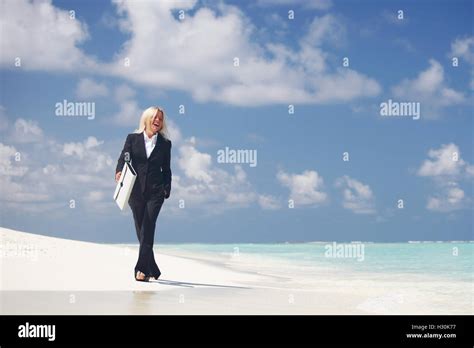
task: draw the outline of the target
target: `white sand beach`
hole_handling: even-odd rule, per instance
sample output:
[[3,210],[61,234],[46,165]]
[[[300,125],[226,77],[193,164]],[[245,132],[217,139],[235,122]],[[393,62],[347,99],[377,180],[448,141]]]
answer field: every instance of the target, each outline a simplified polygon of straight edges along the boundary
[[[155,258],[162,272],[160,279],[147,282],[136,282],[133,277],[133,270],[137,257],[137,249],[125,245],[99,244],[51,237],[0,228],[0,286],[1,292],[0,313],[5,314],[464,314],[472,314],[472,285],[466,289],[465,285],[427,279],[420,281],[387,277],[378,279],[354,277],[350,275],[326,273],[322,269],[317,275],[306,270],[287,267],[272,260],[266,262],[244,257],[238,260],[225,259],[165,248],[155,245]],[[458,297],[457,303],[453,303],[450,296]]]

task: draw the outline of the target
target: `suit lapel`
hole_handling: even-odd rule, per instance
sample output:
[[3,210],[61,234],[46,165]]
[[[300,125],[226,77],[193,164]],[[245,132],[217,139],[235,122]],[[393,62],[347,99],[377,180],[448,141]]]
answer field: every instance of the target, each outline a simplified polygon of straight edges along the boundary
[[[160,133],[158,133],[156,143],[151,153],[149,158],[147,159],[151,159],[151,158],[156,152],[157,150],[158,152],[160,147],[161,148],[162,137]],[[158,150],[157,149],[158,147]]]
[[159,151],[162,146],[163,138],[161,134],[159,133],[157,134],[157,138],[156,143],[149,157],[147,158],[145,141],[143,132],[138,134],[140,135],[136,138],[138,138],[139,146],[139,151],[141,151],[145,159],[149,160],[153,157],[152,156],[156,155],[157,151]]
[[144,132],[138,134],[140,135],[137,138],[139,145],[138,147],[140,151],[143,155],[145,159],[147,158],[146,154],[146,150],[144,136]]

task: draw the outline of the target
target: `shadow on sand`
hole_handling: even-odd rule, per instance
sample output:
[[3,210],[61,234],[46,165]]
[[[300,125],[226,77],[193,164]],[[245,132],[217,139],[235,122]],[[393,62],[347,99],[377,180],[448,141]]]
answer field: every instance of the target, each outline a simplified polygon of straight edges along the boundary
[[150,283],[158,283],[160,284],[174,286],[190,288],[201,287],[206,287],[223,288],[244,289],[250,289],[250,287],[232,286],[226,285],[212,284],[200,283],[196,283],[177,281],[161,279],[157,280],[150,280]]

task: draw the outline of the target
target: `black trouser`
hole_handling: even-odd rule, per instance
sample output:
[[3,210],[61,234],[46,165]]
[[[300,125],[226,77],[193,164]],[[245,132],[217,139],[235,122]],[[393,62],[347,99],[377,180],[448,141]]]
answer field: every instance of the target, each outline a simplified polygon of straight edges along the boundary
[[164,191],[161,185],[158,189],[148,190],[143,194],[135,194],[130,197],[129,204],[132,210],[134,219],[137,236],[140,244],[138,260],[134,272],[134,276],[139,271],[143,272],[146,276],[159,277],[161,273],[154,258],[153,247],[156,222],[159,213],[164,200]]

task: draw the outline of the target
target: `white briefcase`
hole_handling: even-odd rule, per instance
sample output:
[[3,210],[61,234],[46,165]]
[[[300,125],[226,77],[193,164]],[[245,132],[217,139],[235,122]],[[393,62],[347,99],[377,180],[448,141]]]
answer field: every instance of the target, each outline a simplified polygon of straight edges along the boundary
[[114,195],[114,199],[121,210],[123,210],[126,205],[128,201],[133,188],[134,184],[136,180],[136,173],[130,162],[125,162],[122,170],[121,175],[116,187]]

